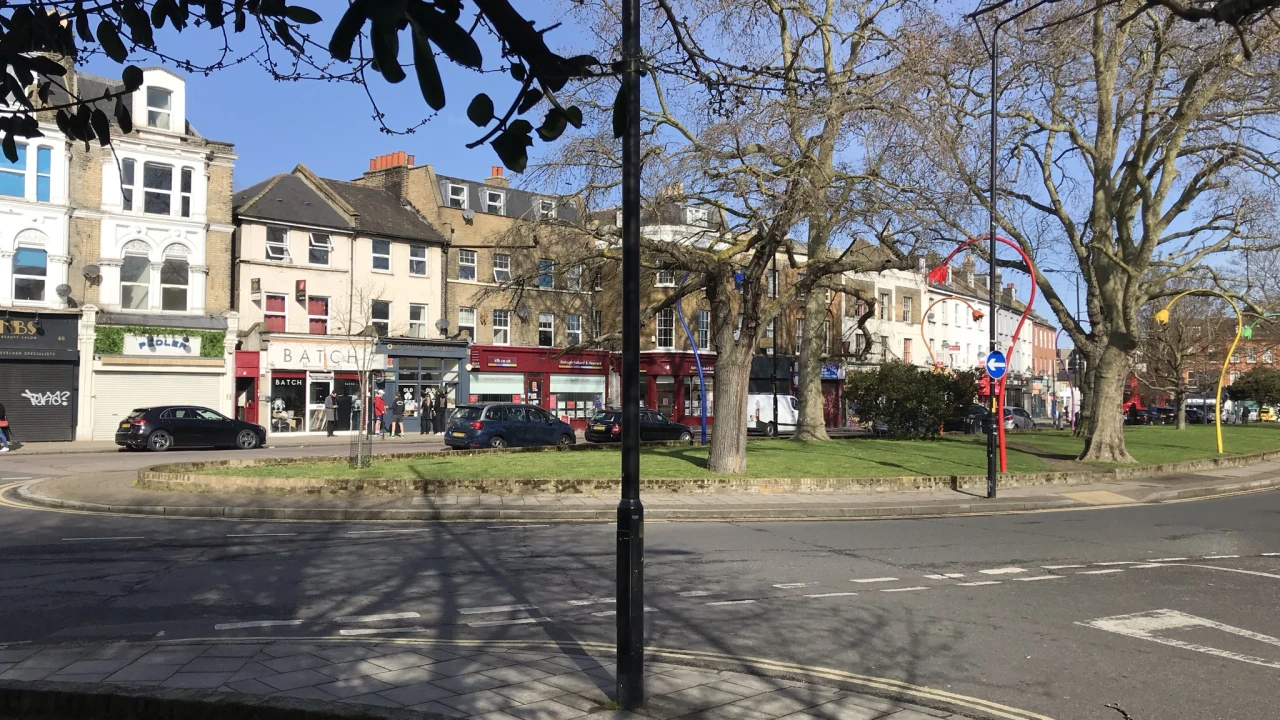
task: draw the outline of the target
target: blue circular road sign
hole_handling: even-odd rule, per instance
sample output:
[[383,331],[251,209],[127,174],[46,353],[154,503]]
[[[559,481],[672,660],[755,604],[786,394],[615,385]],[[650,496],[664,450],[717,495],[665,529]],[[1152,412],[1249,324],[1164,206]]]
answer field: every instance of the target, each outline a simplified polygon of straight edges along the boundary
[[985,363],[985,368],[989,377],[996,381],[1001,378],[1006,374],[1007,366],[1006,359],[1003,353],[999,351],[992,351],[987,357]]

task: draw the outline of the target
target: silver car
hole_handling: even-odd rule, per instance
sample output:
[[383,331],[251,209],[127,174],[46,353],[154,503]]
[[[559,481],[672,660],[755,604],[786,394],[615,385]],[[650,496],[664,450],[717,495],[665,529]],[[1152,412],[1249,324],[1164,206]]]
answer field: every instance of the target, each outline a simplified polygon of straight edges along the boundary
[[1034,420],[1025,409],[1018,407],[1006,407],[1004,411],[1004,425],[1006,431],[1013,430],[1031,430],[1035,429],[1036,425]]

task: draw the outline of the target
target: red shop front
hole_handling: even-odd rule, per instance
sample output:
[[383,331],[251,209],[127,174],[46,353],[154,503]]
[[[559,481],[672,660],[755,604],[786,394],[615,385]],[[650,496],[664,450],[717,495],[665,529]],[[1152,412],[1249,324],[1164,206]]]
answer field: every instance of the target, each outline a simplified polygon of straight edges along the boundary
[[540,406],[579,429],[583,429],[596,410],[609,404],[607,384],[610,353],[603,351],[585,351],[557,357],[558,350],[551,348],[516,347],[473,345],[470,349],[470,361],[467,367],[470,394],[464,401],[472,403],[499,402],[523,402]]
[[[693,425],[700,424],[704,395],[706,399],[708,427],[713,423],[714,411],[714,370],[716,354],[702,353],[696,359],[692,352],[657,351],[642,351],[640,361],[641,371],[645,384],[642,388],[642,404],[646,407],[655,409],[677,422]],[[697,359],[701,361],[705,385],[705,391],[699,379]],[[615,362],[621,364],[615,353]]]

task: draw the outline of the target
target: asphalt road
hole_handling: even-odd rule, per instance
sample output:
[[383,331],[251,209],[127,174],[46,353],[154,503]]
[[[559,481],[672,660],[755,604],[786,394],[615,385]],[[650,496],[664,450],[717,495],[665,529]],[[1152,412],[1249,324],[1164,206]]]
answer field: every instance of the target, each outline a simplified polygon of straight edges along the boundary
[[[1199,502],[1102,510],[960,518],[858,522],[650,523],[646,539],[650,641],[653,645],[765,657],[891,678],[975,696],[1064,720],[1123,719],[1113,703],[1135,720],[1191,719],[1269,720],[1276,716],[1276,684],[1280,679],[1280,493],[1269,492]],[[378,524],[261,523],[107,516],[0,508],[0,643],[81,640],[403,634],[455,638],[526,638],[612,642],[615,530],[610,525]],[[56,456],[46,470],[93,459]],[[10,462],[7,475],[39,473]],[[109,461],[134,463],[132,454]]]

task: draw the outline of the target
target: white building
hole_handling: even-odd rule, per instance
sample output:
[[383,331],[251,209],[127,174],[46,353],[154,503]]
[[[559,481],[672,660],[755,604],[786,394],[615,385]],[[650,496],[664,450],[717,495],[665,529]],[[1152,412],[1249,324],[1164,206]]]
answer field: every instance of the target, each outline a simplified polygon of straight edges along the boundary
[[71,261],[69,250],[68,143],[56,126],[42,123],[40,129],[44,136],[17,141],[18,160],[12,163],[0,153],[0,306],[35,309],[55,309],[68,307],[67,294],[59,295],[59,287],[66,292]]

